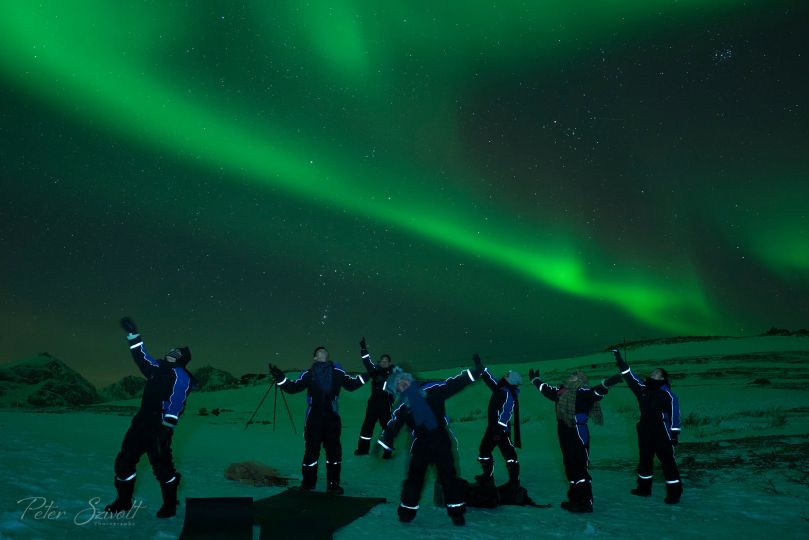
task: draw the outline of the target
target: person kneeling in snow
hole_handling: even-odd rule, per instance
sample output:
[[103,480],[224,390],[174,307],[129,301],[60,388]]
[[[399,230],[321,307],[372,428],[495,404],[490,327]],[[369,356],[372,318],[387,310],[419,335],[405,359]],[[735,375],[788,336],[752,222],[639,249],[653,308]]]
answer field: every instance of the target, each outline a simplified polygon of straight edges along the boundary
[[361,376],[350,376],[340,366],[329,359],[329,353],[325,347],[320,346],[315,349],[312,366],[301,373],[296,381],[289,380],[281,369],[269,363],[269,369],[280,389],[285,392],[292,394],[307,390],[307,406],[304,432],[305,448],[302,466],[302,479],[301,489],[307,491],[314,489],[317,481],[317,470],[321,445],[325,448],[326,460],[327,493],[344,494],[344,489],[340,486],[342,450],[340,438],[341,432],[341,421],[338,408],[338,400],[341,388],[352,392],[365,384],[365,379]]
[[474,367],[444,381],[421,385],[408,373],[396,370],[386,383],[386,389],[399,397],[401,404],[394,410],[391,419],[377,442],[386,450],[393,451],[393,441],[404,423],[410,427],[414,438],[410,451],[410,459],[407,476],[403,485],[398,513],[399,521],[410,522],[416,517],[427,468],[431,464],[435,464],[439,482],[443,489],[447,512],[455,525],[464,525],[465,502],[464,489],[457,477],[452,451],[452,444],[445,415],[445,401],[476,380],[484,370],[479,356],[474,354]]
[[661,463],[666,482],[667,492],[664,502],[670,504],[679,503],[683,490],[674,449],[678,444],[680,429],[680,415],[678,397],[672,392],[668,374],[663,368],[654,369],[645,381],[641,381],[632,371],[617,349],[612,351],[621,374],[638,400],[640,411],[640,419],[636,426],[638,436],[639,458],[637,487],[631,490],[632,495],[650,496],[652,491],[653,467],[653,458],[656,454]]
[[591,477],[588,470],[589,464],[589,429],[587,423],[588,419],[591,415],[597,424],[603,424],[603,416],[598,402],[608,393],[608,387],[620,382],[621,376],[614,376],[591,388],[587,386],[587,376],[580,371],[571,374],[565,384],[559,387],[551,386],[540,379],[538,370],[531,369],[528,374],[532,382],[545,397],[556,403],[557,431],[569,488],[567,494],[568,500],[561,503],[561,507],[572,512],[593,512]]
[[[480,443],[478,459],[483,469],[483,473],[475,477],[480,484],[494,484],[493,471],[494,467],[492,450],[498,446],[505,460],[509,476],[509,487],[519,487],[519,474],[520,468],[515,448],[521,446],[519,426],[519,406],[518,399],[519,391],[518,386],[521,382],[520,374],[515,371],[509,371],[497,382],[485,368],[481,378],[492,391],[488,406],[488,425]],[[514,417],[514,445],[510,439],[512,417]]]
[[115,486],[117,490],[117,500],[104,508],[108,512],[115,513],[129,511],[133,505],[132,499],[136,474],[136,465],[142,455],[146,453],[153,468],[154,475],[160,484],[163,500],[163,504],[157,513],[157,518],[167,518],[176,515],[177,491],[181,476],[173,467],[171,444],[174,430],[184,409],[188,393],[197,385],[185,367],[192,357],[188,347],[173,348],[163,359],[155,359],[148,354],[135,324],[131,318],[125,316],[120,322],[126,333],[132,357],[147,380],[144,388],[141,406],[124,437],[121,450],[115,461]]

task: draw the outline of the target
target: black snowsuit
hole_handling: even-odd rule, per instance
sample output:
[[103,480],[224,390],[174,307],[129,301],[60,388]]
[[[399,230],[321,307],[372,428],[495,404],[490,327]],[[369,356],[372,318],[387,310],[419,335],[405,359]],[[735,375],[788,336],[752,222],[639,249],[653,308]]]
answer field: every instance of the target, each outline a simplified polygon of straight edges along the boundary
[[321,444],[326,452],[327,483],[330,487],[339,486],[340,482],[342,451],[340,440],[341,424],[338,408],[338,400],[341,387],[353,392],[366,382],[362,376],[351,376],[331,361],[325,362],[314,362],[311,368],[303,372],[295,382],[285,377],[277,386],[291,395],[307,389],[307,405],[304,431],[305,449],[302,465],[303,489],[313,489],[316,483]]
[[394,439],[403,425],[410,427],[414,439],[410,448],[410,459],[407,476],[403,484],[398,512],[402,521],[411,521],[417,512],[427,469],[430,464],[436,464],[438,480],[443,488],[447,511],[450,516],[465,514],[465,490],[458,480],[452,450],[452,440],[448,429],[445,408],[445,401],[475,380],[471,370],[465,370],[460,374],[445,381],[428,383],[421,386],[425,400],[438,423],[436,428],[429,430],[422,426],[417,425],[411,409],[407,403],[403,402],[395,409],[390,420],[377,442],[387,450],[392,450]]
[[115,460],[116,481],[127,482],[135,479],[137,462],[145,452],[153,468],[154,475],[161,484],[173,483],[179,476],[174,467],[171,446],[173,430],[184,410],[187,397],[192,388],[193,379],[185,367],[161,359],[157,361],[147,353],[140,335],[136,335],[128,339],[132,357],[147,380],[144,388],[140,410],[135,415],[124,437],[121,450]]
[[633,373],[625,361],[621,361],[619,368],[624,379],[638,400],[640,411],[640,419],[636,426],[638,437],[639,456],[637,489],[632,492],[638,495],[651,495],[653,475],[653,459],[656,454],[661,463],[668,493],[667,502],[677,502],[682,492],[679,470],[676,461],[675,447],[677,443],[681,427],[680,418],[679,400],[664,381],[649,379],[642,381]]
[[509,474],[509,481],[514,484],[519,484],[519,463],[514,446],[510,437],[512,417],[518,400],[519,389],[506,383],[504,380],[496,381],[486,369],[483,373],[481,378],[492,391],[488,406],[487,417],[487,427],[480,443],[478,459],[483,469],[480,480],[493,479],[493,448],[498,447],[505,460]]
[[361,350],[361,359],[368,372],[367,376],[371,382],[372,390],[366,406],[366,412],[359,436],[356,454],[368,454],[375,424],[378,422],[383,430],[390,419],[394,399],[392,394],[384,390],[386,381],[391,374],[395,366],[391,365],[385,368],[375,364],[367,350]]
[[557,419],[557,432],[566,475],[569,485],[567,506],[565,502],[562,507],[576,511],[592,511],[592,478],[589,472],[589,430],[587,422],[594,405],[608,393],[608,387],[620,382],[620,377],[614,376],[593,387],[583,386],[576,389],[551,386],[537,377],[531,381],[545,397],[558,404],[562,393],[569,391],[576,391],[574,418],[569,419],[571,426],[563,419]]

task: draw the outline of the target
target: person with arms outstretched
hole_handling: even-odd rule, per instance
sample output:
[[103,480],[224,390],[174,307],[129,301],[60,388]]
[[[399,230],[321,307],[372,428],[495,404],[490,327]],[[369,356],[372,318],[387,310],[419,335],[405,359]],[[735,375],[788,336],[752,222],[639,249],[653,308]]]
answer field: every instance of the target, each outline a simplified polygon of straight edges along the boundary
[[328,350],[321,346],[314,349],[312,366],[301,373],[297,380],[289,380],[278,367],[269,363],[269,369],[278,386],[282,391],[292,394],[307,390],[307,405],[304,432],[305,448],[302,466],[302,477],[301,489],[307,491],[315,489],[321,445],[325,449],[326,457],[327,493],[341,494],[345,492],[341,485],[341,472],[342,450],[340,439],[342,425],[338,407],[338,400],[341,389],[353,391],[363,386],[365,380],[361,375],[351,376],[338,365],[330,360]]
[[566,475],[569,485],[566,501],[561,503],[561,507],[571,512],[582,513],[593,511],[592,478],[589,472],[589,450],[590,444],[588,420],[591,416],[597,424],[603,424],[603,417],[599,403],[610,387],[622,381],[620,376],[614,376],[593,387],[587,386],[588,378],[582,371],[573,372],[564,384],[557,387],[544,382],[540,377],[539,371],[530,369],[529,377],[540,393],[556,404],[557,432]]
[[397,510],[399,521],[410,523],[416,516],[428,466],[432,464],[436,465],[438,480],[443,490],[447,512],[454,525],[464,525],[466,508],[464,489],[458,480],[452,450],[452,440],[448,430],[445,409],[445,401],[476,380],[484,370],[479,356],[474,354],[474,366],[447,380],[422,384],[418,383],[411,374],[401,371],[394,371],[386,385],[387,391],[397,394],[400,403],[394,410],[391,418],[377,442],[387,451],[393,451],[394,438],[405,424],[409,427],[413,436],[407,475],[402,488],[400,505]]

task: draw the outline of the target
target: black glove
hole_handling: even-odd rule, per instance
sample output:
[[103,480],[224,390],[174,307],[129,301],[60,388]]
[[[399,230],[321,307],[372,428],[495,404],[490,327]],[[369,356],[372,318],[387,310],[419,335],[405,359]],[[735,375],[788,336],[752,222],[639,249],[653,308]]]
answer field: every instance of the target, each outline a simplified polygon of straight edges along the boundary
[[529,376],[529,380],[532,381],[540,376],[539,370],[529,369],[528,376]]
[[617,349],[613,349],[612,352],[614,356],[617,368],[618,367],[622,372],[628,368],[628,364],[626,362],[623,358],[619,350]]
[[367,345],[364,335],[361,339],[360,344],[359,342],[362,351],[367,351]]
[[275,379],[276,383],[280,382],[285,378],[285,374],[281,369],[274,365],[270,363],[268,367],[271,374]]
[[137,334],[138,332],[137,327],[134,321],[130,317],[126,316],[120,319],[120,324],[123,330],[130,334]]
[[673,447],[677,447],[679,443],[679,431],[672,431],[671,434],[671,443]]
[[472,371],[473,376],[476,378],[480,376],[483,372],[485,368],[482,363],[481,359],[478,353],[473,353],[473,359],[474,365]]

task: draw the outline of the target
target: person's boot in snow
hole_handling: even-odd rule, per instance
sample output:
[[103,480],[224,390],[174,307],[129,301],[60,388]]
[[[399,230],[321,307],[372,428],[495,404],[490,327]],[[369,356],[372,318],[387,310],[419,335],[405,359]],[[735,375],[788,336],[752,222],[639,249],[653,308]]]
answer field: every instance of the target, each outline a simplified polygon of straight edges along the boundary
[[570,491],[571,495],[568,501],[562,502],[560,506],[564,509],[574,513],[589,513],[593,511],[592,502],[591,487],[589,483],[585,481],[581,481],[574,484]]
[[176,507],[179,502],[177,498],[177,492],[180,479],[180,475],[178,474],[169,481],[160,484],[163,500],[163,504],[156,514],[157,518],[168,518],[176,515]]
[[128,512],[133,506],[132,498],[134,490],[135,480],[133,475],[133,478],[129,480],[121,480],[116,477],[114,482],[117,492],[117,496],[114,502],[105,507],[105,511],[113,513],[124,512]]
[[507,466],[509,477],[508,485],[509,484],[515,487],[520,485],[519,478],[520,466],[518,462],[512,462],[507,464]]
[[679,480],[675,483],[667,483],[666,487],[667,491],[664,501],[667,504],[675,504],[679,503],[683,491],[682,484]]
[[409,523],[414,519],[416,515],[416,510],[414,509],[404,507],[400,504],[397,511],[399,522]]
[[451,517],[452,523],[457,526],[461,526],[465,525],[465,518],[463,514],[462,513],[458,513],[456,514],[452,514]]
[[357,448],[354,452],[355,455],[368,455],[370,448],[370,442],[371,442],[370,438],[365,438],[360,435]]
[[302,465],[302,474],[303,478],[300,487],[301,490],[306,491],[310,491],[314,489],[316,485],[317,477],[317,470],[318,466],[316,461],[313,466]]
[[341,468],[341,462],[333,463],[327,461],[327,492],[334,494],[344,494],[344,489],[340,486]]
[[652,484],[653,480],[651,477],[649,478],[638,477],[637,482],[637,487],[632,489],[630,492],[633,495],[646,497],[651,496],[652,492]]
[[481,485],[494,485],[493,470],[494,466],[492,457],[487,458],[478,458],[480,464],[483,470],[481,474],[475,476],[475,480]]

